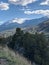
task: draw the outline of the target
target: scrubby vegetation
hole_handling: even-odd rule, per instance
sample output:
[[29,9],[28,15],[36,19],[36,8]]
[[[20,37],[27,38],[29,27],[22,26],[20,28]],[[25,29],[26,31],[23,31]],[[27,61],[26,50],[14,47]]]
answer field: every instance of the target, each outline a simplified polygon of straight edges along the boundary
[[[27,32],[23,32],[19,27],[18,29],[17,27],[16,32],[12,37],[9,37],[3,40],[5,40],[4,42],[8,45],[7,46],[15,52],[17,52],[22,55],[30,61],[31,61],[32,65],[34,63],[40,65],[49,65],[49,44],[48,40],[43,33],[39,33],[41,34],[37,33],[33,34]],[[2,40],[1,40],[0,42],[4,41]],[[7,42],[5,42],[5,41],[6,41]],[[2,44],[3,43],[1,43],[1,44]],[[18,59],[18,61],[19,61],[19,60]],[[22,65],[23,65],[23,64],[22,63]]]
[[17,53],[16,53],[8,48],[7,46],[3,47],[4,46],[0,46],[0,65],[31,65],[25,58],[21,56]]

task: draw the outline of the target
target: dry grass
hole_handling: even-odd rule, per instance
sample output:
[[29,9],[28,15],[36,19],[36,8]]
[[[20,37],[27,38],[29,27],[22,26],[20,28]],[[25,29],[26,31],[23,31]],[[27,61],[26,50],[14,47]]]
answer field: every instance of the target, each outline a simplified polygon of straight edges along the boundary
[[[16,55],[15,52],[11,50],[7,47],[0,47],[0,57],[6,58],[13,62],[15,62],[15,65],[31,65],[31,63],[25,59],[25,58],[21,56],[17,53]],[[14,65],[14,64],[13,63],[13,65]]]

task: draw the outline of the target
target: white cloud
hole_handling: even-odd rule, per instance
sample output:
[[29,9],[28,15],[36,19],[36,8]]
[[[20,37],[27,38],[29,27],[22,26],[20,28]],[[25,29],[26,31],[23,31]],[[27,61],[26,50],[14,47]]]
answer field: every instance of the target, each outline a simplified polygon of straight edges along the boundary
[[24,7],[21,9],[19,10],[25,11],[32,10],[27,6],[25,7]]
[[28,4],[35,2],[37,0],[9,0],[9,2],[13,4],[18,5],[26,6]]
[[29,15],[34,14],[41,14],[45,16],[49,16],[49,10],[36,10],[34,11],[24,11],[24,13]]
[[34,11],[24,11],[24,13],[29,15],[34,13],[32,12]]
[[8,10],[9,8],[9,4],[7,3],[0,2],[0,10]]
[[26,18],[16,18],[12,20],[13,23],[16,22],[20,24],[21,24],[26,20],[28,19]]
[[49,0],[45,0],[44,2],[40,3],[40,5],[49,5]]

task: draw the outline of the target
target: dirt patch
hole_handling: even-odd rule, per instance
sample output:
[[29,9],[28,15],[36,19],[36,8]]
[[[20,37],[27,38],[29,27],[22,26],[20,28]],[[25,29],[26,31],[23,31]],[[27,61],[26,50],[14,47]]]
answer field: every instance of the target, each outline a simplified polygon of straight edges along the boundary
[[0,65],[15,65],[14,62],[11,61],[6,58],[0,58]]

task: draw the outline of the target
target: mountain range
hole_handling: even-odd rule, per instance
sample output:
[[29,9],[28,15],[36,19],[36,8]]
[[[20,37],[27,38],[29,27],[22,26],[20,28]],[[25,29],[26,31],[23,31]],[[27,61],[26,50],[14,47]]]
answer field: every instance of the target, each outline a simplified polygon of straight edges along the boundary
[[43,22],[38,25],[37,30],[39,32],[49,32],[49,18],[48,20]]
[[34,19],[26,20],[22,23],[20,24],[16,22],[13,22],[13,19],[6,22],[1,25],[0,26],[0,31],[3,31],[16,28],[18,27],[22,28],[33,27],[38,25],[39,24],[40,24],[39,28],[41,25],[40,23],[42,23],[47,20],[49,19],[47,17],[43,17],[41,18]]

